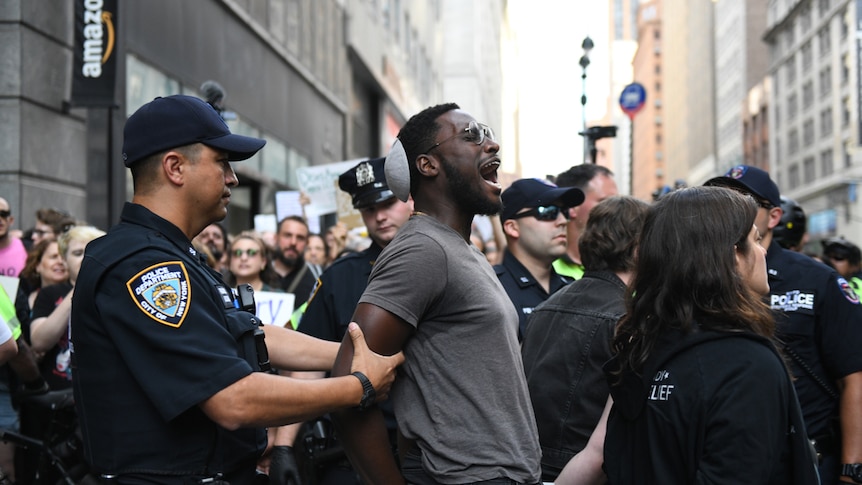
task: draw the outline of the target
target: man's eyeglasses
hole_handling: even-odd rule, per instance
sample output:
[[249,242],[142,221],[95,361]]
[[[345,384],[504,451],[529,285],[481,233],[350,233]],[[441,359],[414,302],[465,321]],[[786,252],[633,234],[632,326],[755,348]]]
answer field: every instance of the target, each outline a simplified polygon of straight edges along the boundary
[[253,257],[259,254],[261,250],[251,248],[246,250],[238,249],[237,249],[233,251],[233,255],[236,257],[242,257],[243,254],[247,254],[249,257]]
[[0,218],[6,219],[10,217],[11,215],[11,211],[5,210],[0,210]]
[[826,259],[827,258],[834,261],[843,261],[847,259],[845,256],[836,254],[831,254],[833,255],[826,255]]
[[448,141],[466,133],[465,140],[475,143],[477,145],[482,145],[486,138],[494,142],[495,138],[492,128],[476,121],[470,121],[467,127],[457,132],[453,135],[441,141],[436,143],[421,153],[427,154],[437,147]]
[[567,208],[554,205],[549,206],[541,206],[533,208],[528,211],[516,214],[510,218],[514,219],[518,219],[530,216],[534,217],[540,221],[553,221],[557,220],[559,214],[562,213],[565,219],[569,220],[569,212]]

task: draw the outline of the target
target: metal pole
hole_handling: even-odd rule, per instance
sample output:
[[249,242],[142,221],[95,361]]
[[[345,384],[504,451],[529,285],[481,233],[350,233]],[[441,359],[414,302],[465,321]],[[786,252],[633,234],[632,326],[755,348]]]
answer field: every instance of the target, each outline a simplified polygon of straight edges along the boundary
[[[581,98],[582,112],[582,123],[583,135],[582,139],[583,143],[583,163],[588,163],[589,155],[589,144],[587,132],[586,101],[587,103],[586,90],[586,67],[584,64],[582,72],[582,94]],[[582,59],[582,66],[583,64],[583,57]]]
[[584,52],[578,63],[582,68],[582,91],[581,102],[582,106],[583,148],[583,163],[589,163],[590,154],[589,153],[589,138],[587,134],[586,99],[586,69],[590,63],[589,54],[594,46],[593,40],[588,36],[583,39],[582,48]]

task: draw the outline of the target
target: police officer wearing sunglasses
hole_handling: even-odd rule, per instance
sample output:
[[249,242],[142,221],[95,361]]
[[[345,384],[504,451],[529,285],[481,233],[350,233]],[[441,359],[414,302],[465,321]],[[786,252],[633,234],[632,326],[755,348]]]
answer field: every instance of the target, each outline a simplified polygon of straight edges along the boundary
[[578,188],[560,188],[545,180],[531,178],[517,180],[501,194],[503,206],[500,216],[507,243],[502,263],[493,267],[496,274],[518,312],[519,318],[519,338],[523,338],[526,327],[527,318],[533,309],[562,287],[573,281],[570,277],[559,275],[551,265],[566,252],[567,244],[566,232],[569,213],[568,209],[584,202],[584,193]]

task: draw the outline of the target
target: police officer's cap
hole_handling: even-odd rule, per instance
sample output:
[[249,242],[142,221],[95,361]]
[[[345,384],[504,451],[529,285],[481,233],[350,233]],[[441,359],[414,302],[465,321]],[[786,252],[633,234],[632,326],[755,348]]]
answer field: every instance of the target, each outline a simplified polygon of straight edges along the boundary
[[756,167],[745,165],[737,165],[729,170],[725,175],[708,180],[704,185],[709,186],[717,186],[733,188],[761,199],[768,202],[774,207],[781,207],[780,193],[778,187],[771,179],[768,173],[763,170]]
[[558,201],[565,208],[577,206],[584,202],[585,195],[580,189],[573,187],[561,188],[546,180],[536,178],[518,179],[502,193],[501,197],[503,206],[500,216],[501,221],[505,221],[511,218],[524,208],[532,208],[551,205]]
[[127,167],[149,156],[168,150],[197,143],[201,143],[219,151],[227,152],[228,160],[233,161],[245,160],[251,157],[265,145],[265,140],[231,133],[226,123],[211,105],[196,97],[183,95],[175,95],[164,97],[158,97],[141,107],[129,117],[124,127],[123,160]]
[[395,196],[388,186],[385,177],[384,166],[385,158],[377,158],[361,162],[339,176],[338,182],[341,189],[351,195],[354,208],[359,209],[369,207],[388,200]]

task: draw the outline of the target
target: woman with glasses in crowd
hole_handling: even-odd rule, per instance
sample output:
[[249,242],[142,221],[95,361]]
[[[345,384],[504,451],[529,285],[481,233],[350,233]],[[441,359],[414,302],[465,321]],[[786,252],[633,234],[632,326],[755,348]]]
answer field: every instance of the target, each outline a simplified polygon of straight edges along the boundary
[[229,273],[226,278],[228,283],[233,287],[242,284],[250,284],[255,291],[282,291],[274,284],[276,276],[271,266],[269,252],[266,245],[260,237],[252,232],[243,232],[234,238],[230,245],[228,253],[228,261]]

